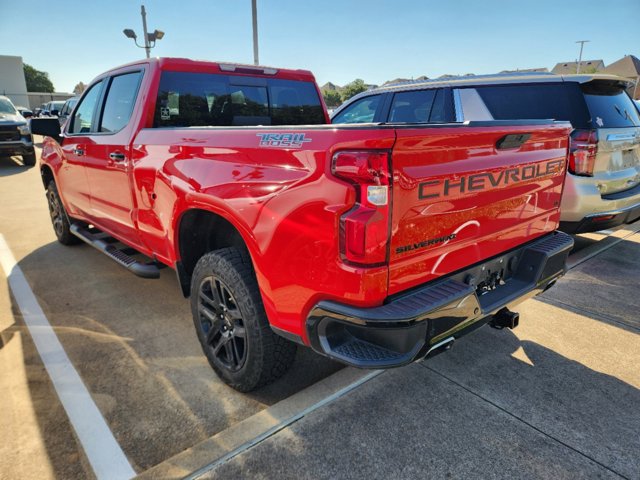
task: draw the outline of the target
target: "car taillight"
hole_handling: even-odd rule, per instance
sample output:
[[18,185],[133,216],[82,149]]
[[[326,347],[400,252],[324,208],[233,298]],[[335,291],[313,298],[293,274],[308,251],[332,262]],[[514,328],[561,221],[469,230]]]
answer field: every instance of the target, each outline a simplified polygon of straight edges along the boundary
[[596,130],[583,130],[577,129],[572,132],[570,141],[569,156],[569,170],[572,174],[584,176],[593,176],[593,172],[594,168],[597,149],[598,138]]
[[346,261],[356,264],[370,266],[386,263],[387,257],[389,234],[389,194],[390,178],[389,173],[390,151],[342,151],[333,155],[332,172],[335,176],[352,184],[356,194],[356,204],[340,218],[340,243],[341,253]]

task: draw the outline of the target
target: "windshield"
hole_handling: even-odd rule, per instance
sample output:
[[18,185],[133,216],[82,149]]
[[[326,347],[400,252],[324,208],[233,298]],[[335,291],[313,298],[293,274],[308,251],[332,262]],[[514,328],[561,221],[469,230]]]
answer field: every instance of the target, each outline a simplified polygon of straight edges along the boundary
[[582,88],[591,116],[591,120],[592,128],[611,128],[634,127],[640,126],[640,116],[632,101],[618,82],[600,81],[593,81],[583,85]]
[[12,114],[16,114],[17,113],[14,107],[10,101],[9,100],[0,98],[0,113]]

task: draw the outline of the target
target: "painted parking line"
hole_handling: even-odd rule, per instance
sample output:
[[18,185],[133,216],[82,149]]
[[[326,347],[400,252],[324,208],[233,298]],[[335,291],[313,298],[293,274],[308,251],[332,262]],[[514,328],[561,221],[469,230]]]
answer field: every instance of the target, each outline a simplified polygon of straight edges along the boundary
[[54,387],[95,474],[98,479],[128,479],[135,476],[135,472],[113,435],[77,372],[68,357],[33,293],[2,234],[0,234],[0,263],[8,280],[9,286],[35,345]]

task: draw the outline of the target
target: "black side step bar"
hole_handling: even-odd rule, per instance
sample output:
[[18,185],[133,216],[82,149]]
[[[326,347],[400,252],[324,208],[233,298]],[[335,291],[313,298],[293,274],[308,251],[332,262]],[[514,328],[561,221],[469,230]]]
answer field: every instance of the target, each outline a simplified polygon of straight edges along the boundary
[[74,223],[70,225],[70,231],[77,237],[106,255],[120,265],[124,267],[136,275],[140,277],[151,279],[159,279],[160,273],[158,266],[151,264],[142,263],[134,259],[127,254],[105,241],[99,238],[86,229]]

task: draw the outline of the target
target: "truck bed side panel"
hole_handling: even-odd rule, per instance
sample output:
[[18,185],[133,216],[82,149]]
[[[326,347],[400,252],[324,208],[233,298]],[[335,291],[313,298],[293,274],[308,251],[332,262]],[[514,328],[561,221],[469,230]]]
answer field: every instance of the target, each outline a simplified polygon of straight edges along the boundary
[[[360,306],[377,305],[387,296],[388,266],[365,269],[345,265],[340,259],[338,235],[339,216],[354,205],[354,188],[330,175],[330,162],[333,152],[339,149],[391,149],[395,138],[394,129],[351,128],[337,129],[332,126],[312,127],[218,128],[186,129],[143,129],[134,141],[134,162],[133,173],[140,209],[138,213],[139,227],[144,241],[171,264],[178,260],[177,227],[181,215],[187,210],[196,208],[213,212],[226,218],[240,232],[252,255],[267,315],[273,326],[303,336],[302,324],[307,312],[320,299],[343,299]],[[284,132],[304,134],[304,142],[295,146],[277,145],[278,141],[272,139],[272,146],[261,141],[263,134]]]

